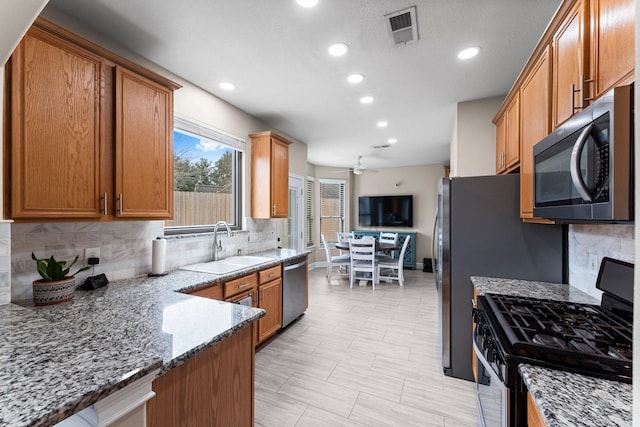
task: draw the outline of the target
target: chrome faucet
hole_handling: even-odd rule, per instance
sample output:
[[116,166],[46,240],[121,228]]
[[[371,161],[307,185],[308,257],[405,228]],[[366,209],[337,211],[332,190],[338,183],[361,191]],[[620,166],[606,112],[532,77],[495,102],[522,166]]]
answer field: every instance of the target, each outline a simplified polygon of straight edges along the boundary
[[213,246],[213,261],[217,261],[218,259],[218,251],[222,250],[221,242],[218,244],[217,236],[218,226],[223,224],[226,228],[228,237],[232,236],[231,230],[227,222],[223,221],[218,221],[214,226],[214,232],[213,230],[214,235]]

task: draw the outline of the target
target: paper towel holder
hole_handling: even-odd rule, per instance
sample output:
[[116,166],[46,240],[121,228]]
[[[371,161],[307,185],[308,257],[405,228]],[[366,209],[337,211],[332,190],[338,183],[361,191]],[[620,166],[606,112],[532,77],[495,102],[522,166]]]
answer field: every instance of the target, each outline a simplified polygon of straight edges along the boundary
[[[154,273],[153,270],[153,265],[152,267],[152,272],[148,273],[148,277],[159,277],[168,275],[169,271],[165,271],[158,273]],[[155,243],[161,240],[165,240],[166,243],[166,241],[163,236],[158,236],[153,242],[152,248],[152,252],[156,251],[155,250]],[[164,269],[164,265],[163,266],[160,268]],[[155,253],[151,254],[155,256]],[[164,258],[162,263],[164,264]],[[154,261],[152,259],[152,265]]]

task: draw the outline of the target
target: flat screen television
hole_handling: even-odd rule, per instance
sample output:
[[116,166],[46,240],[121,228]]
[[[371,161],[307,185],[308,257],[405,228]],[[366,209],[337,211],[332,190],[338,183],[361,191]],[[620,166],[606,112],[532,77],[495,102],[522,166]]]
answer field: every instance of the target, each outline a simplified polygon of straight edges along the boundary
[[413,227],[413,195],[405,195],[397,196],[359,196],[359,226],[408,227]]

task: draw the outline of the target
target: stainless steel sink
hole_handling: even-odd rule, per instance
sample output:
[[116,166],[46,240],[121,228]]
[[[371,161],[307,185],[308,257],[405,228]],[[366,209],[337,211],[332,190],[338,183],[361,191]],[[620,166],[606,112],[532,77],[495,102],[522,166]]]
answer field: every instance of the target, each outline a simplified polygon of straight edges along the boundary
[[273,260],[267,257],[251,256],[234,256],[221,260],[196,264],[180,267],[180,269],[216,274],[224,274],[229,273],[249,267],[271,261]]

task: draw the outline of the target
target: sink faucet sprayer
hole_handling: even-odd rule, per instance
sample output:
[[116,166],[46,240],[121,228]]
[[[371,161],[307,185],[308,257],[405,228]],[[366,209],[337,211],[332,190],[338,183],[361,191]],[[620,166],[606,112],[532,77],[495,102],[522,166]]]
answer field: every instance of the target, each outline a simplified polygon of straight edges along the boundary
[[214,235],[213,246],[213,261],[219,260],[218,259],[218,251],[222,250],[221,240],[218,244],[217,236],[218,226],[223,224],[226,228],[228,237],[232,236],[231,230],[227,222],[223,221],[218,221],[214,226],[214,232],[213,230]]

